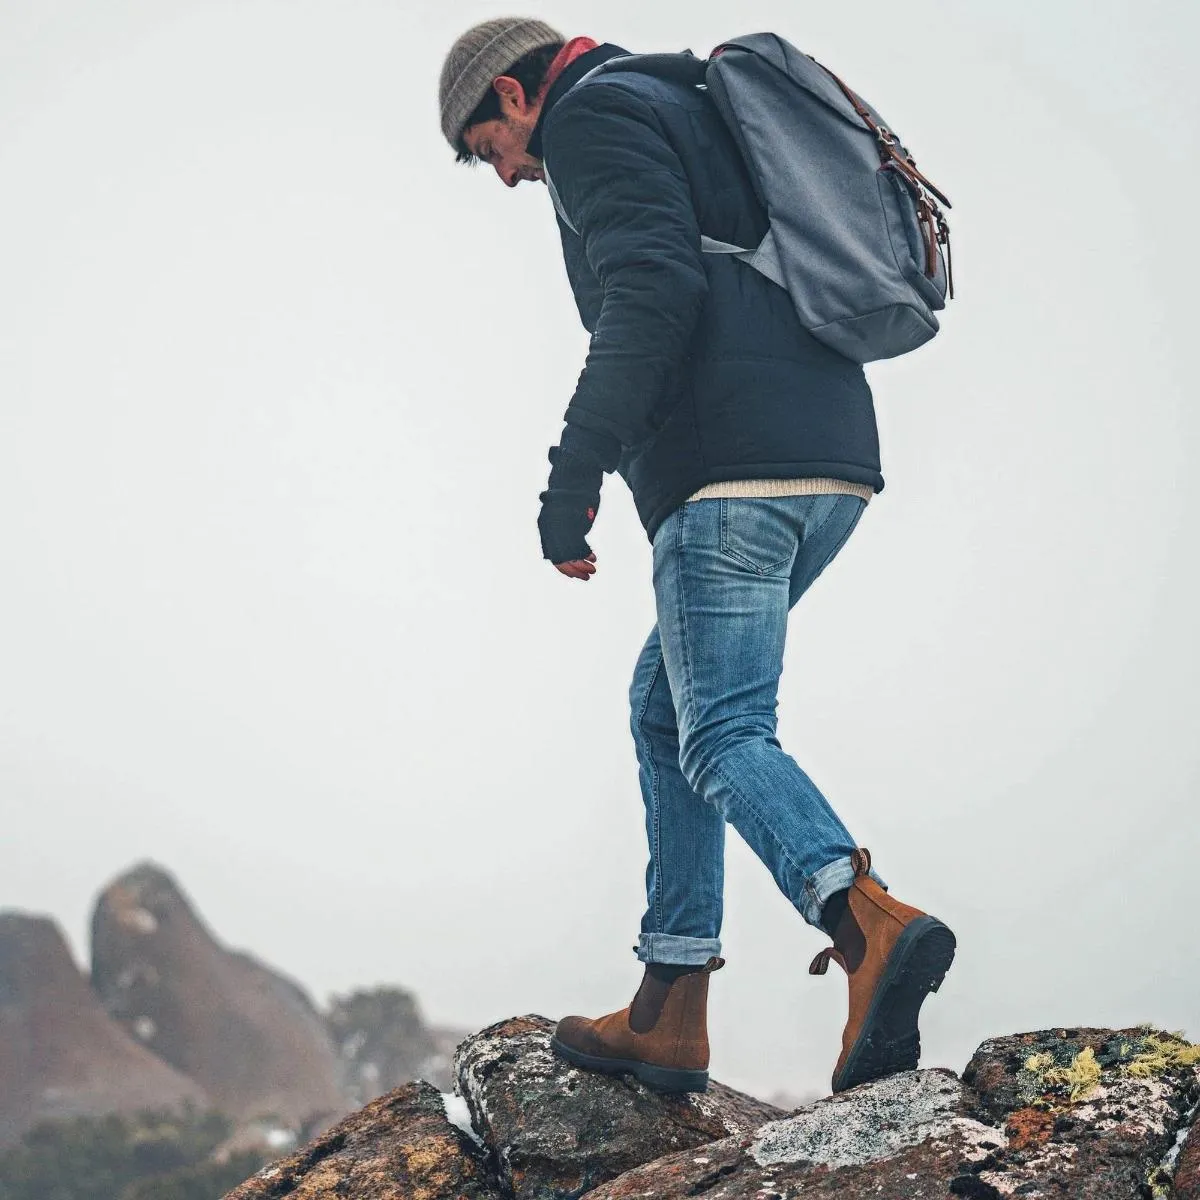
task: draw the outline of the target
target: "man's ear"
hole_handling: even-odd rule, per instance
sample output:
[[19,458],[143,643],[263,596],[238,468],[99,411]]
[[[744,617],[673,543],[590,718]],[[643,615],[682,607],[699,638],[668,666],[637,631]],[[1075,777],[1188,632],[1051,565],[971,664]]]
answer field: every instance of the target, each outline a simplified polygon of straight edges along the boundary
[[528,107],[528,99],[522,84],[515,78],[508,76],[500,76],[493,80],[493,88],[500,98],[502,109],[506,111],[512,111],[524,115]]

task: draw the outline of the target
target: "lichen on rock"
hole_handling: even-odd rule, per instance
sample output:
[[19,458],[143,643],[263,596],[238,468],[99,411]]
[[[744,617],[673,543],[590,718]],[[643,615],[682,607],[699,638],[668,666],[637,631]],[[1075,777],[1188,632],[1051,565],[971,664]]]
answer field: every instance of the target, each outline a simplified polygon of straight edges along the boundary
[[991,1146],[965,1156],[982,1158],[1006,1139],[996,1129],[961,1115],[962,1091],[959,1081],[950,1072],[933,1070],[898,1074],[812,1105],[798,1114],[762,1126],[748,1152],[759,1166],[806,1161],[832,1168],[869,1163],[892,1156],[902,1148],[954,1131],[961,1133],[964,1144],[987,1141]]
[[552,1052],[549,1039],[556,1023],[544,1017],[529,1015],[500,1022],[463,1041],[455,1057],[457,1087],[470,1109],[473,1124],[491,1148],[498,1178],[514,1197],[577,1196],[632,1168],[675,1151],[693,1149],[733,1135],[744,1137],[782,1112],[772,1106],[715,1083],[707,1093],[665,1094],[652,1091],[629,1075],[612,1076],[574,1068]]
[[[1170,1168],[1165,1159],[1200,1090],[1196,1049],[1180,1036],[1140,1027],[1126,1030],[1058,1029],[992,1040],[981,1045],[964,1074],[971,1110],[982,1119],[1004,1119],[1010,1136],[1008,1154],[998,1173],[982,1172],[980,1178],[1007,1195],[1005,1188],[1041,1186],[1038,1180],[1057,1179],[1063,1188],[1087,1187],[1079,1196],[1170,1194]],[[1120,1190],[1129,1179],[1138,1180],[1142,1193]]]
[[1051,1067],[1044,1072],[1043,1079],[1049,1087],[1064,1087],[1071,1102],[1079,1102],[1094,1092],[1100,1081],[1100,1070],[1093,1047],[1087,1046],[1076,1055],[1069,1064],[1063,1067]]
[[225,1200],[375,1200],[503,1200],[483,1153],[447,1118],[441,1095],[433,1086],[419,1080],[374,1101],[292,1155],[265,1168],[228,1195]]
[[447,1120],[446,1098],[421,1085],[390,1114],[377,1107],[373,1124],[354,1120],[258,1177],[255,1190],[235,1192],[230,1200],[322,1200],[353,1196],[357,1200],[432,1200],[461,1195],[486,1200],[791,1200],[1038,1199],[1073,1200],[1200,1200],[1200,1131],[1188,1132],[1200,1107],[1200,1053],[1182,1037],[1146,1029],[1051,1029],[989,1040],[979,1047],[961,1079],[944,1069],[900,1073],[817,1101],[788,1115],[714,1083],[708,1093],[675,1097],[650,1092],[634,1079],[577,1070],[550,1053],[551,1021],[530,1015],[497,1023],[458,1047],[456,1123]]

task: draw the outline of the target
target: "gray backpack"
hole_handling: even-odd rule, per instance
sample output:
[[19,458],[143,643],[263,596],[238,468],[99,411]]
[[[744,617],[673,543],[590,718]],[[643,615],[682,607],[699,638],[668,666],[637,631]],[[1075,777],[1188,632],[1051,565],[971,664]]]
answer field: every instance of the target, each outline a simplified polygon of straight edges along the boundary
[[[758,247],[739,247],[702,236],[702,251],[735,255],[788,291],[804,327],[819,340],[859,364],[904,354],[931,339],[940,327],[935,313],[953,293],[948,225],[937,201],[949,208],[951,203],[916,167],[912,157],[880,115],[821,65],[775,34],[756,34],[721,44],[706,62],[689,53],[622,56],[608,61],[578,81],[577,87],[605,73],[631,71],[705,87],[736,141],[769,220],[769,229]],[[571,228],[551,181],[547,179],[558,213]]]

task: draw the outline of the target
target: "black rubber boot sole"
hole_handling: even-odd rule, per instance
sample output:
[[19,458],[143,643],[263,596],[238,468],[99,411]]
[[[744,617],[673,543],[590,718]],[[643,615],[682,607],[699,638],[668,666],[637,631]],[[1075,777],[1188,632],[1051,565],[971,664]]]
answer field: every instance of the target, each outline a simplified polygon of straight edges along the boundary
[[627,1060],[586,1054],[552,1037],[551,1048],[559,1056],[574,1065],[606,1074],[616,1075],[630,1073],[652,1090],[664,1092],[705,1092],[708,1088],[709,1077],[707,1071],[665,1068],[636,1060]]
[[837,1093],[861,1083],[916,1068],[920,1058],[919,1011],[927,995],[938,990],[954,958],[956,942],[953,932],[934,917],[926,915],[915,919],[903,930],[889,956],[862,1027],[843,1067],[833,1077],[832,1090]]

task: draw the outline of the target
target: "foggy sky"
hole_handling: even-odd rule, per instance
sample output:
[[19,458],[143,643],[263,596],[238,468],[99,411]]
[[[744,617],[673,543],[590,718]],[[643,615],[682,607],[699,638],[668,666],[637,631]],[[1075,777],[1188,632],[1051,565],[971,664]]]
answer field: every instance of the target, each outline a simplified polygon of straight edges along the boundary
[[[583,586],[540,561],[536,501],[587,344],[566,284],[548,195],[456,166],[437,128],[436,75],[453,37],[504,6],[363,0],[0,0],[0,905],[54,914],[86,962],[89,904],[103,882],[142,857],[172,870],[221,938],[289,972],[317,996],[384,981],[413,987],[431,1021],[475,1027],[520,1012],[601,1014],[626,1005],[641,974],[634,955],[646,853],[625,693],[653,617],[649,546],[621,480],[609,478],[592,541],[601,570]],[[925,1064],[960,1068],[983,1037],[1051,1025],[1156,1023],[1200,1037],[1193,881],[1198,831],[1196,477],[1196,99],[1191,60],[1200,20],[1185,2],[818,4],[548,0],[529,14],[635,50],[696,49],[754,29],[775,29],[824,61],[879,108],[951,200],[957,298],[936,341],[902,360],[871,367],[887,482],[837,563],[793,612],[780,704],[780,740],[825,790],[900,899],[937,912],[959,935],[957,965],[924,1010]],[[713,1076],[761,1091],[825,1087],[839,1046],[846,984],[805,970],[823,940],[804,925],[739,838],[729,838],[724,971],[713,980]]]

